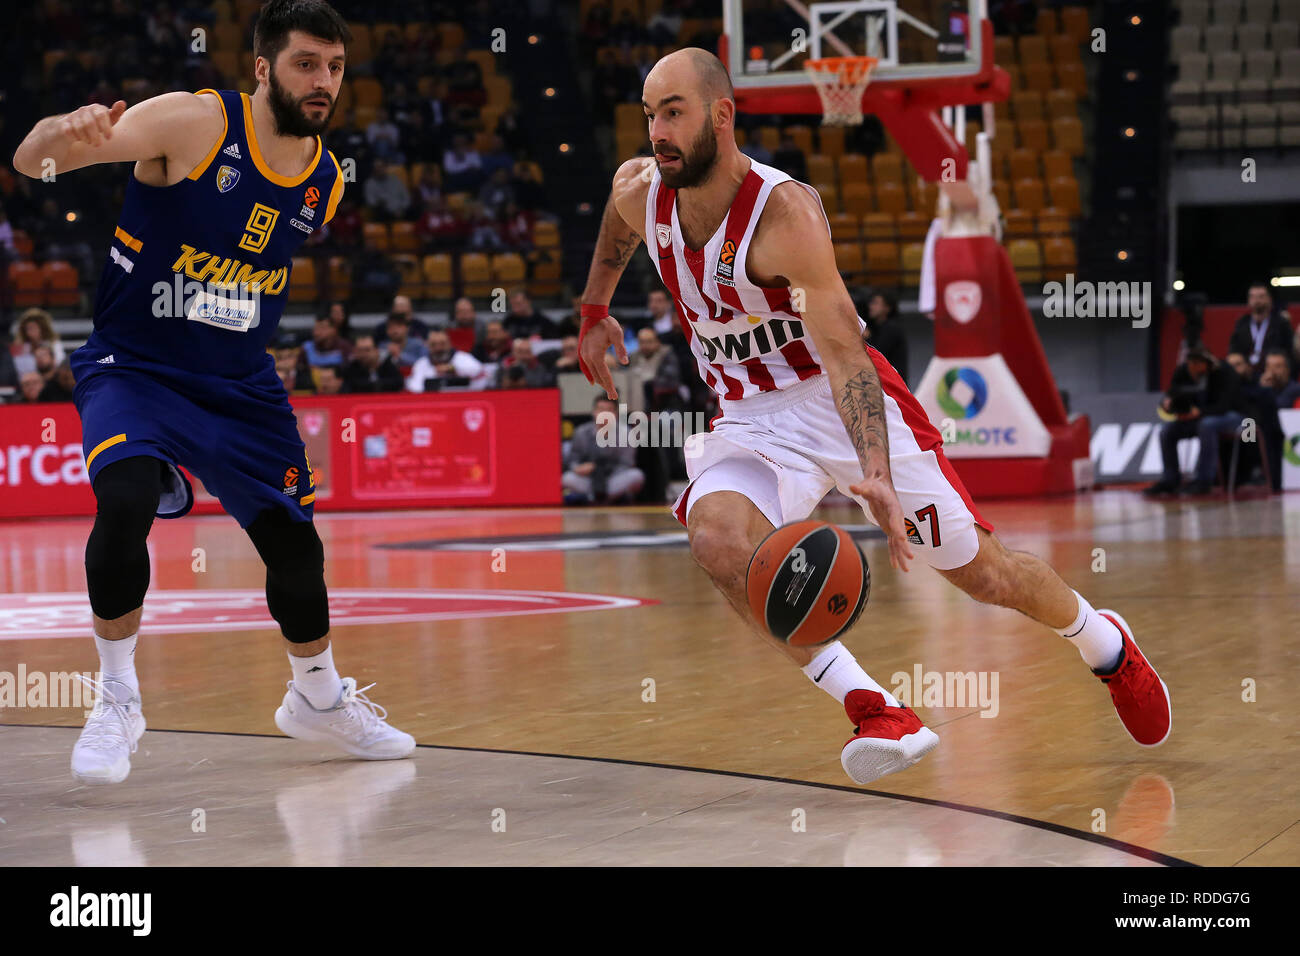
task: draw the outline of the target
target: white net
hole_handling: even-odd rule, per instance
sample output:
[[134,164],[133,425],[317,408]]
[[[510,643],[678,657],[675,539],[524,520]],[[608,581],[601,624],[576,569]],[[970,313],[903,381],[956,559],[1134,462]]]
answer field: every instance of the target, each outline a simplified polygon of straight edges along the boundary
[[848,126],[859,125],[863,122],[862,97],[878,59],[874,57],[836,57],[808,60],[804,65],[804,70],[820,95],[823,107],[823,125],[834,126]]

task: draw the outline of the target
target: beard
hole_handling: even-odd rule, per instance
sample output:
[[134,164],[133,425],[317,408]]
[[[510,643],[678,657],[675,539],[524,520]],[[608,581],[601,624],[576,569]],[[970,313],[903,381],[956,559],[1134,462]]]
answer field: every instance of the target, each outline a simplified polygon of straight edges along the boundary
[[[321,135],[326,131],[339,102],[326,93],[314,92],[296,100],[279,83],[272,68],[269,73],[269,93],[268,100],[272,113],[277,135],[305,138]],[[323,97],[331,100],[327,114],[319,121],[313,121],[307,117],[302,104],[307,100]]]
[[683,153],[668,152],[664,155],[679,156],[681,163],[681,168],[677,170],[666,170],[660,165],[659,170],[663,183],[673,189],[682,189],[700,186],[709,176],[717,162],[717,138],[711,124],[706,121],[692,143],[689,152]]

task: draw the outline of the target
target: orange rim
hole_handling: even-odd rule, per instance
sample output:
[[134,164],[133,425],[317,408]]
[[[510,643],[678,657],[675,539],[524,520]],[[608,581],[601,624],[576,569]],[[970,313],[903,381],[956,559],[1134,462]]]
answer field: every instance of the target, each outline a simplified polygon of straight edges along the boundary
[[822,73],[837,73],[841,83],[851,84],[859,80],[865,74],[870,72],[878,62],[878,58],[870,56],[850,56],[813,59],[807,60],[804,64],[806,68]]

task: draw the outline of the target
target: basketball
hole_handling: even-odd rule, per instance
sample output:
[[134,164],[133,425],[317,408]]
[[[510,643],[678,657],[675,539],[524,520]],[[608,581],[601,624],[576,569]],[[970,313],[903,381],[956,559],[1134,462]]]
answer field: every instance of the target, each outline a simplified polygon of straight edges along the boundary
[[868,599],[870,588],[870,570],[864,555],[844,529],[823,521],[807,520],[781,526],[769,534],[757,548],[747,569],[747,596],[756,620],[775,637],[793,646],[816,646],[836,639],[855,623]]

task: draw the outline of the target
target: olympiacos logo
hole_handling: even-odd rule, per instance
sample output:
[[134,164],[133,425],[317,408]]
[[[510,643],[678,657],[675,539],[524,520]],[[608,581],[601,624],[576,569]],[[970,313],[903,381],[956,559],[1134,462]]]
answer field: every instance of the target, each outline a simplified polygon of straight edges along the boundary
[[944,303],[947,311],[957,323],[965,324],[971,321],[978,314],[982,301],[982,291],[978,283],[966,279],[947,284],[944,291]]

